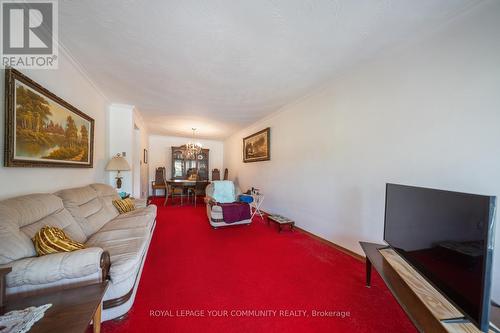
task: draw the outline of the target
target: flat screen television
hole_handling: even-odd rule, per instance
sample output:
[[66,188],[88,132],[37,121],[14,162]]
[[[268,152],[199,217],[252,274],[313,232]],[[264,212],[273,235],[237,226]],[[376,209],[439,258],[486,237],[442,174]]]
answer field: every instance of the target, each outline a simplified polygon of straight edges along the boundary
[[464,314],[466,319],[471,320],[480,330],[487,332],[489,324],[490,296],[491,291],[494,218],[496,197],[471,194],[394,184],[386,184],[384,240],[420,273]]

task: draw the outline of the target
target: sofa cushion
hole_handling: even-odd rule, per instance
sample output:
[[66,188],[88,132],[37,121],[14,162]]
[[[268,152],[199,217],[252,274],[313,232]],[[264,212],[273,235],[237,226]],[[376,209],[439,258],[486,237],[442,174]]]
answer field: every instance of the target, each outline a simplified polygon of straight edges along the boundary
[[114,220],[127,219],[133,217],[145,217],[147,221],[147,222],[150,226],[154,221],[156,217],[157,213],[157,207],[154,205],[150,205],[143,208],[139,208],[127,213],[121,214],[117,216]]
[[29,195],[21,196],[5,200],[3,204],[7,205],[15,210],[17,214],[17,222],[20,228],[21,227],[31,224],[63,208],[60,199],[53,195],[47,194],[31,194]]
[[154,223],[154,219],[149,218],[145,216],[141,217],[142,216],[131,216],[129,217],[120,219],[116,219],[111,221],[102,228],[101,231],[122,230],[128,230],[136,228],[143,229],[151,230]]
[[120,198],[116,190],[116,189],[109,185],[100,183],[93,183],[95,184],[90,184],[90,188],[91,187],[96,191],[98,196],[102,198],[104,198],[110,201]]
[[36,254],[33,244],[30,238],[21,231],[17,222],[18,216],[17,211],[11,207],[7,206],[0,202],[0,264],[6,264],[15,260],[27,257],[35,256]]
[[50,226],[57,227],[61,229],[72,239],[79,242],[86,242],[87,237],[80,226],[69,212],[69,211],[64,208],[62,208],[55,212],[50,215],[43,218],[36,222],[21,228],[22,232],[23,232],[31,239],[35,236],[36,232],[45,226]]
[[63,190],[56,193],[63,201],[63,203],[66,208],[80,225],[86,236],[89,237],[102,228],[105,224],[118,215],[117,211],[113,206],[106,203],[106,200],[99,196],[98,193],[93,186],[84,186],[86,187],[75,188]]
[[[130,228],[129,226],[132,221],[126,221],[130,219],[113,220],[88,240],[86,246],[93,246],[100,247],[109,252],[111,261],[110,275],[112,283],[117,283],[123,280],[128,279],[131,275],[136,274],[139,267],[143,256],[146,250],[146,246],[151,233],[150,229],[146,226]],[[145,218],[135,217],[137,223]]]
[[144,208],[148,206],[148,202],[149,200],[145,198],[133,198],[134,206],[135,206],[137,210],[137,208]]
[[117,209],[113,206],[112,201],[114,200],[121,199],[117,192],[115,188],[106,184],[97,183],[89,185],[96,191],[103,205],[111,214],[114,217],[118,216],[119,213]]
[[86,240],[86,237],[82,230],[63,205],[61,199],[54,195],[50,194],[31,194],[5,200],[0,202],[0,264],[5,264],[15,260],[36,255],[35,249],[31,239],[38,230],[45,225],[49,225],[61,228],[73,239],[81,242]]

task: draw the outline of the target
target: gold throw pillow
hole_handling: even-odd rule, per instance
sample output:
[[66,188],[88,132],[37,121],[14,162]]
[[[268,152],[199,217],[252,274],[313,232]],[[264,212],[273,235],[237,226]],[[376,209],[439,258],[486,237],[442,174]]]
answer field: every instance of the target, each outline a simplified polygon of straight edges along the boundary
[[113,204],[118,210],[120,214],[126,213],[131,211],[135,210],[135,206],[133,201],[129,198],[127,198],[125,199],[113,200]]
[[65,252],[69,252],[85,248],[85,245],[79,242],[74,241],[65,234],[64,231],[57,227],[45,226],[38,231],[32,239],[38,256],[54,253]]

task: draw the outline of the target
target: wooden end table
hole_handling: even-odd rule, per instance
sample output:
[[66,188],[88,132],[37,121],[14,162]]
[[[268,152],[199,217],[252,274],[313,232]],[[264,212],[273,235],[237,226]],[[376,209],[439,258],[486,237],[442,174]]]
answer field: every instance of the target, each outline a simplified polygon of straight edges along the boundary
[[6,287],[6,283],[5,276],[12,271],[12,268],[10,267],[6,267],[4,268],[0,268],[0,310],[1,310],[6,300],[5,291]]
[[279,228],[279,232],[283,231],[282,230],[282,226],[287,225],[288,225],[290,230],[293,231],[295,222],[283,216],[279,215],[269,215],[267,216],[268,222],[269,225],[271,220],[272,221],[278,224]]
[[42,319],[36,322],[29,331],[29,333],[85,333],[91,321],[93,320],[93,333],[99,333],[101,325],[102,300],[108,287],[108,280],[104,282],[81,287],[79,287],[31,296],[17,296],[7,300],[0,309],[0,315],[15,310],[20,310],[32,306],[39,306],[50,303],[53,304],[45,313]]

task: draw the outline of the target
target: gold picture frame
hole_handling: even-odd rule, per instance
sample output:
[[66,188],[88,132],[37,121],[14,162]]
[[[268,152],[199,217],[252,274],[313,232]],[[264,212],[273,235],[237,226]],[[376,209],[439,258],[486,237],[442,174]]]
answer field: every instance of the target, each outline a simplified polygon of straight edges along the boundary
[[5,130],[4,167],[55,167],[88,168],[93,168],[94,132],[94,119],[90,117],[15,69],[7,68],[5,74]]
[[243,139],[243,162],[246,163],[262,161],[266,161],[270,160],[270,129],[269,127],[244,138]]

